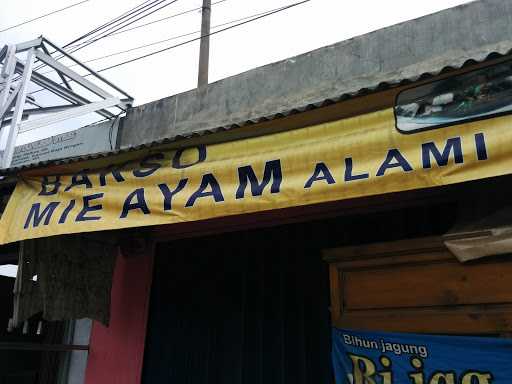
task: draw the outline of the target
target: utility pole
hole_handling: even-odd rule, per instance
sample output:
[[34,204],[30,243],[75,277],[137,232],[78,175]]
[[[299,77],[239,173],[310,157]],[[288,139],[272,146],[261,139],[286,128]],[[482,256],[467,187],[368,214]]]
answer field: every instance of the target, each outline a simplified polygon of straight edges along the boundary
[[199,66],[198,73],[198,88],[199,88],[208,84],[209,58],[209,41],[210,27],[211,5],[211,0],[203,0],[202,11],[201,35],[200,44]]

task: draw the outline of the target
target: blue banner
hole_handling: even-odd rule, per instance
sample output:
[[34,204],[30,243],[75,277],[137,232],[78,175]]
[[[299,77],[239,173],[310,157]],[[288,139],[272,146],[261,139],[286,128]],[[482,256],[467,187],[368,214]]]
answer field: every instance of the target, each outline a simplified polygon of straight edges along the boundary
[[512,339],[427,335],[356,331],[333,328],[332,360],[337,384],[512,384]]

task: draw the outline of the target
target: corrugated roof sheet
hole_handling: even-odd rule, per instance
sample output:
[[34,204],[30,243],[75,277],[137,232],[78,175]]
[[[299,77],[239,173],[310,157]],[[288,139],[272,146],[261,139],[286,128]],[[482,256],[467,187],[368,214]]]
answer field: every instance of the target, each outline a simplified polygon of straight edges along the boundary
[[461,66],[446,66],[435,72],[422,73],[416,76],[402,79],[398,81],[381,82],[371,87],[361,89],[334,97],[328,98],[320,101],[273,114],[232,124],[194,132],[184,135],[182,134],[155,141],[117,150],[80,156],[48,161],[44,161],[28,165],[0,170],[0,175],[11,175],[25,170],[57,165],[73,163],[95,159],[109,157],[124,153],[135,151],[189,139],[227,131],[247,126],[261,123],[286,117],[292,115],[323,107],[348,100],[352,98],[359,97],[396,87],[412,84],[419,81],[427,80],[434,77],[478,64],[512,55],[512,48],[503,53],[497,52],[492,52],[488,54],[480,60],[472,58],[465,60]]

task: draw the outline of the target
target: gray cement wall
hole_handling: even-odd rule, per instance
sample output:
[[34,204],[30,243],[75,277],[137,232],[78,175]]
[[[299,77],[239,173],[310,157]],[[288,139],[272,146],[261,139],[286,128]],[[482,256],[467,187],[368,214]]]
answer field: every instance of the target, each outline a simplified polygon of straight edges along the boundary
[[193,90],[136,107],[128,113],[123,129],[119,136],[122,148],[180,135],[211,129],[281,112],[376,85],[383,81],[391,82],[414,77],[426,72],[437,71],[448,65],[459,66],[469,59],[481,60],[492,52],[507,53],[512,47],[512,0],[480,0],[386,28],[301,55],[268,65],[213,83],[201,90]]

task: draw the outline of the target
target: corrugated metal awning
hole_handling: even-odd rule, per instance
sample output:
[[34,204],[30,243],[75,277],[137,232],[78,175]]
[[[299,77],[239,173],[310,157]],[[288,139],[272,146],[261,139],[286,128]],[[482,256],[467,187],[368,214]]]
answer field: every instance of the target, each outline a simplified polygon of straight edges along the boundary
[[508,58],[512,53],[512,48],[504,52],[491,52],[479,58],[469,58],[460,65],[453,65],[445,66],[438,71],[426,72],[410,77],[394,81],[384,81],[369,87],[359,89],[353,92],[344,93],[338,96],[324,99],[317,102],[301,106],[278,113],[273,114],[228,125],[177,135],[146,143],[116,150],[80,156],[48,161],[44,161],[28,165],[0,170],[0,175],[13,175],[21,171],[49,166],[73,163],[82,161],[115,156],[120,154],[158,146],[213,134],[229,131],[240,128],[283,118],[292,115],[302,113],[359,97],[394,88],[409,85],[426,80],[455,71],[472,67],[476,65],[500,59]]

